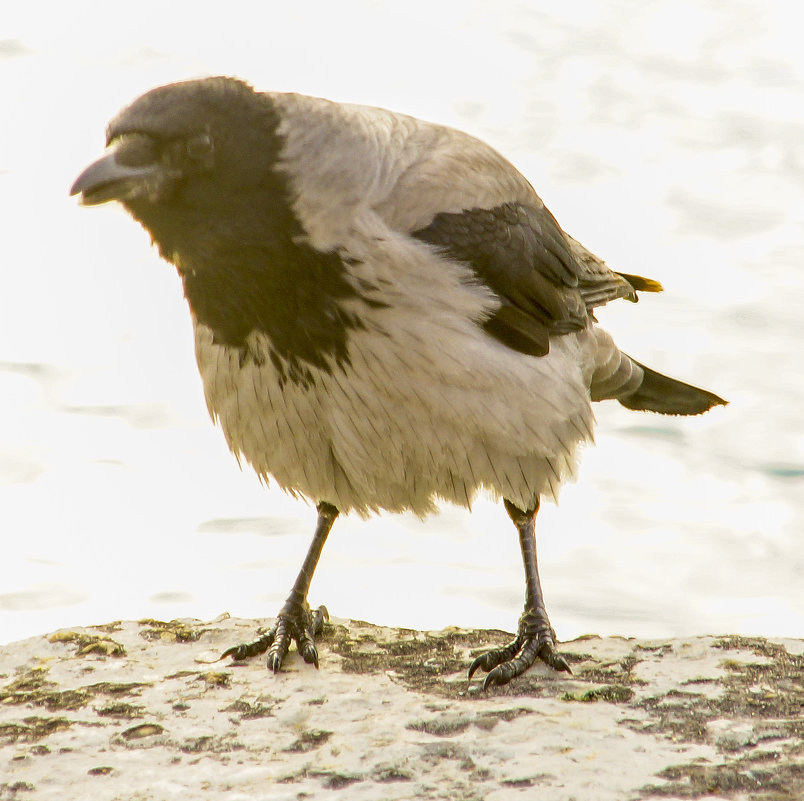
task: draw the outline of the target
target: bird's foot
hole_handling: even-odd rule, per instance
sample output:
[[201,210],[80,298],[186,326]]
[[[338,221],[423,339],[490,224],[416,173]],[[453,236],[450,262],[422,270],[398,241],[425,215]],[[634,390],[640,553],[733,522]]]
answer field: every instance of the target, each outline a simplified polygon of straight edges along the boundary
[[522,674],[539,659],[554,669],[560,671],[572,672],[566,660],[556,650],[555,634],[544,609],[532,609],[526,609],[520,619],[517,636],[509,643],[503,647],[491,650],[477,657],[470,666],[468,676],[470,680],[477,669],[481,669],[488,672],[483,684],[484,691],[492,685],[504,685],[514,678]]
[[230,656],[235,660],[242,660],[268,651],[267,666],[275,673],[279,671],[292,641],[296,643],[298,651],[306,662],[319,666],[318,654],[314,640],[315,636],[321,633],[324,621],[330,619],[326,607],[320,606],[313,612],[305,600],[300,601],[289,598],[278,615],[276,621],[270,630],[253,641],[237,645],[228,649],[221,655],[220,659]]

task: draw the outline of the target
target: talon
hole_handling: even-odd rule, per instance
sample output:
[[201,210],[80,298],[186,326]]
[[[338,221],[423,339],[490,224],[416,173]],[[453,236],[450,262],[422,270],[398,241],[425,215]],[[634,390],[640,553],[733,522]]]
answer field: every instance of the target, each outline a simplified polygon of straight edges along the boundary
[[[470,666],[468,678],[471,680],[472,676],[477,669],[481,669],[487,672],[492,672],[500,665],[512,659],[518,652],[522,644],[522,638],[517,634],[517,637],[506,645],[502,647],[490,650],[482,654],[475,659]],[[487,685],[484,684],[484,690]]]
[[472,676],[477,669],[481,669],[487,672],[501,664],[508,661],[514,657],[519,650],[522,642],[520,635],[505,646],[487,651],[476,658],[472,663],[469,669],[468,677],[471,681]]
[[520,621],[519,632],[516,638],[505,646],[487,651],[476,658],[469,667],[469,680],[479,668],[488,672],[483,683],[483,692],[493,685],[504,685],[525,672],[539,659],[556,671],[572,672],[565,658],[556,651],[554,634],[543,610],[526,609]]
[[287,602],[279,614],[275,626],[275,639],[268,653],[267,665],[269,669],[276,673],[280,670],[283,661],[289,650],[291,640],[298,625],[298,617],[306,611]]
[[548,644],[544,644],[540,650],[539,657],[554,670],[566,672],[572,675],[572,671],[568,663],[564,657],[556,651]]
[[484,680],[482,689],[485,693],[491,685],[501,685],[506,683],[506,679],[502,678],[499,666],[488,673]]
[[217,661],[220,661],[230,656],[236,661],[241,660],[245,658],[245,644],[239,644],[239,645],[228,648],[219,656]]
[[309,664],[313,664],[318,670],[319,664],[317,649],[312,641],[306,641],[299,646],[299,650],[305,662]]
[[267,660],[267,667],[274,673],[278,673],[281,667],[282,661],[284,655],[279,653],[274,652],[270,654]]
[[318,667],[319,658],[314,639],[322,631],[324,622],[330,618],[327,608],[322,605],[312,612],[306,602],[289,599],[277,617],[276,622],[268,632],[252,642],[239,644],[224,651],[219,660],[229,656],[238,661],[267,652],[267,667],[274,673],[279,672],[292,642],[296,643],[299,652],[305,661]]
[[487,652],[474,659],[469,668],[468,673],[468,679],[471,680],[474,673],[479,669],[488,672],[496,665],[490,660],[491,652]]
[[[318,653],[313,640],[309,632],[304,630],[299,633],[297,640],[297,647],[305,662],[312,664],[318,669]],[[312,622],[311,628],[314,633],[318,633],[323,624],[316,628],[315,619]]]
[[239,644],[228,649],[221,654],[217,661],[220,661],[230,655],[235,661],[241,661],[245,659],[265,652],[270,647],[274,640],[275,632],[275,628],[272,629],[251,642]]
[[485,658],[486,654],[485,654],[474,659],[469,668],[468,673],[468,680],[471,680],[473,676],[477,669],[481,668],[484,670],[489,670],[485,665]]

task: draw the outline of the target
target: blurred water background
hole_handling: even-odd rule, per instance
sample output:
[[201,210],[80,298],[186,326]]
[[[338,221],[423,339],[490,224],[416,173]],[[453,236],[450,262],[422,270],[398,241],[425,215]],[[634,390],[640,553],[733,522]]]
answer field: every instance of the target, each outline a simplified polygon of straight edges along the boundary
[[[598,407],[598,446],[585,454],[579,483],[565,488],[559,507],[544,506],[538,525],[539,558],[551,618],[562,639],[589,632],[657,637],[727,632],[801,636],[804,625],[804,356],[804,55],[795,5],[785,0],[675,0],[423,2],[140,2],[124,10],[84,1],[5,3],[0,13],[0,276],[0,643],[65,626],[144,617],[273,616],[294,580],[314,524],[315,511],[240,471],[207,416],[193,358],[189,320],[176,271],[159,260],[145,233],[117,207],[82,209],[66,195],[73,178],[102,151],[105,122],[124,105],[153,85],[210,74],[236,74],[262,89],[289,90],[388,107],[464,129],[495,145],[526,174],[564,228],[618,269],[662,280],[666,293],[602,309],[599,316],[625,350],[655,368],[717,391],[732,403],[702,418],[680,419],[635,414],[613,404]],[[452,624],[513,629],[521,608],[524,584],[516,536],[502,508],[481,497],[472,514],[452,507],[423,523],[407,515],[340,519],[327,546],[310,594],[337,616],[430,629]]]

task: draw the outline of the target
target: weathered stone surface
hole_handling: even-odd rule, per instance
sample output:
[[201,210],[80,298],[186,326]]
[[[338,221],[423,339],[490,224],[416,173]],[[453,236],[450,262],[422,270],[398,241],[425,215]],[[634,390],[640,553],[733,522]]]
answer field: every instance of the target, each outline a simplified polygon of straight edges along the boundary
[[281,674],[271,674],[260,657],[239,664],[215,661],[222,649],[253,636],[257,623],[225,617],[214,621],[123,622],[66,630],[0,647],[0,799],[71,799],[159,801],[166,798],[289,801],[338,793],[347,799],[482,799],[489,801],[539,796],[550,801],[664,798],[755,799],[793,801],[804,797],[804,641],[724,636],[655,641],[587,636],[560,646],[574,674],[557,674],[540,665],[506,687],[479,692],[481,681],[466,682],[466,669],[476,652],[507,640],[502,632],[456,630],[425,632],[378,627],[358,621],[333,620],[318,643],[321,669],[317,671],[292,652]]

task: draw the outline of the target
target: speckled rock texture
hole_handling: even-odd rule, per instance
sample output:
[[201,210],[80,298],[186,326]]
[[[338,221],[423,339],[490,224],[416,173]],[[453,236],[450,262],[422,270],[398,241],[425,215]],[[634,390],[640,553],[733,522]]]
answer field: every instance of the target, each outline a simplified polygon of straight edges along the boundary
[[385,628],[350,620],[332,620],[319,640],[320,671],[304,663],[293,650],[282,673],[273,676],[259,657],[239,664],[215,660],[222,649],[255,635],[257,622],[223,617],[210,622],[146,620],[64,630],[0,647],[0,799],[77,799],[143,801],[170,799],[287,800],[334,798],[392,801],[399,799],[598,801],[626,799],[752,799],[796,801],[804,798],[804,641],[726,636],[652,641],[586,636],[560,646],[574,673],[570,676],[538,666],[508,686],[481,692],[481,681],[466,682],[466,668],[475,654],[509,639],[503,632],[448,629],[437,633]]

